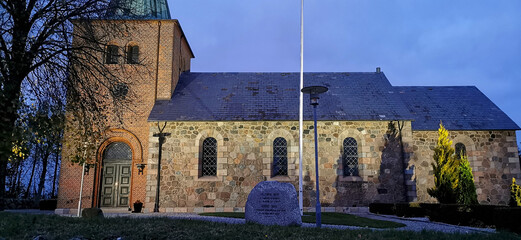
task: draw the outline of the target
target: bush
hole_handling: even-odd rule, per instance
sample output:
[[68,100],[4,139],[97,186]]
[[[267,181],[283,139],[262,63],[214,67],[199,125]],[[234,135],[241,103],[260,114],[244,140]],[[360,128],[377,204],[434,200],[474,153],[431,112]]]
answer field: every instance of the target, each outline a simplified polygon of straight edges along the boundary
[[104,216],[102,210],[99,208],[86,208],[82,210],[82,218],[92,219],[99,218],[103,218]]
[[515,232],[519,234],[521,234],[521,224],[519,223],[519,219],[521,219],[521,208],[517,207],[504,207],[502,208],[496,208],[493,216],[493,220],[497,229],[510,231]]
[[467,155],[462,155],[459,164],[459,180],[457,189],[458,197],[457,202],[458,204],[473,205],[478,204],[476,190],[473,177],[472,170],[469,163]]
[[396,210],[396,215],[402,217],[422,217],[426,216],[426,212],[425,209],[420,206],[420,204],[416,203],[398,203],[394,205]]
[[453,204],[440,204],[438,208],[436,209],[433,208],[429,211],[428,216],[430,220],[438,222],[442,222],[457,225],[467,225],[471,217],[470,214],[470,210],[467,206],[463,205]]
[[516,181],[514,177],[512,180],[510,195],[510,199],[509,204],[511,207],[521,206],[521,188],[520,186],[516,184]]
[[457,202],[458,198],[458,190],[457,192],[459,177],[459,170],[458,172],[459,164],[454,155],[455,149],[451,146],[453,141],[450,141],[448,137],[449,133],[440,122],[440,127],[438,131],[439,136],[436,147],[434,149],[434,153],[433,158],[435,162],[432,164],[434,175],[435,187],[427,189],[428,194],[436,199],[443,204],[453,204]]
[[39,209],[42,210],[55,210],[57,207],[57,200],[55,199],[49,199],[47,200],[40,200],[39,203]]
[[395,215],[395,204],[389,203],[371,203],[369,206],[369,211],[372,213],[390,215]]

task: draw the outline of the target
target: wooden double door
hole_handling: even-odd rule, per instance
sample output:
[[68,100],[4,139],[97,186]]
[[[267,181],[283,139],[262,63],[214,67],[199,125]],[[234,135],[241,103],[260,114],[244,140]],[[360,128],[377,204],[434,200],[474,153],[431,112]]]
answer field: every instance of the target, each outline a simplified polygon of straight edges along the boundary
[[131,188],[131,163],[128,161],[108,161],[104,163],[102,177],[101,187],[100,206],[103,207],[128,207]]

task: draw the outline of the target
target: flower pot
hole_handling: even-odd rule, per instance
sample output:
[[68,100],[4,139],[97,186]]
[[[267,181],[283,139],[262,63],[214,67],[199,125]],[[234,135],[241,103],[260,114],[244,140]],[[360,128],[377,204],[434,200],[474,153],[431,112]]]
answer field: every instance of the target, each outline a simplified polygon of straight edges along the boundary
[[133,204],[134,208],[133,214],[134,213],[141,213],[143,205],[143,203],[139,202],[140,203],[135,203]]

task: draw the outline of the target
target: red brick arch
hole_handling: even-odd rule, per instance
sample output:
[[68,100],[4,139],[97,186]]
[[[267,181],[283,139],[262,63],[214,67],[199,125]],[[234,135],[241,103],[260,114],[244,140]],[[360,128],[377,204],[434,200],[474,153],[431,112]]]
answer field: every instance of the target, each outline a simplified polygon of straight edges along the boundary
[[[96,161],[97,169],[95,178],[96,178],[95,182],[94,191],[93,206],[99,206],[99,195],[102,169],[103,165],[103,153],[107,147],[112,143],[117,142],[122,142],[128,144],[132,152],[132,169],[131,186],[133,185],[133,181],[135,174],[134,169],[136,164],[144,162],[143,157],[142,145],[140,140],[138,139],[136,135],[129,131],[124,129],[110,129],[102,133],[104,137],[100,145],[97,150],[96,157]],[[131,189],[129,204],[132,203],[133,193]]]

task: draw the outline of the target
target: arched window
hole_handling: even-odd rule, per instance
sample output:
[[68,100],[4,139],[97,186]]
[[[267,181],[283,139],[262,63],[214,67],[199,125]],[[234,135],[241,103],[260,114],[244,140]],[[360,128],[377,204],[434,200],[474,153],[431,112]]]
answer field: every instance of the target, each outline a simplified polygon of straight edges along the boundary
[[128,46],[127,49],[126,55],[127,59],[127,64],[135,64],[139,63],[139,46],[133,45],[132,46]]
[[465,156],[467,155],[466,152],[466,146],[462,143],[456,143],[455,146],[455,151],[456,159],[460,159],[463,157],[461,156]]
[[201,176],[216,176],[217,172],[217,142],[215,138],[207,138],[203,141],[202,152],[201,167],[202,173],[201,171]]
[[342,157],[343,171],[343,175],[346,176],[359,176],[358,167],[358,148],[357,141],[353,138],[349,137],[343,140],[343,153]]
[[287,176],[288,174],[287,148],[287,142],[284,138],[280,137],[277,137],[273,142],[273,176]]
[[118,62],[119,54],[119,50],[117,46],[115,45],[108,45],[106,49],[105,58],[105,63],[108,64],[117,64]]
[[126,143],[120,142],[114,142],[107,146],[107,147],[104,152],[103,157],[104,160],[131,160],[132,158],[132,152],[130,148]]

